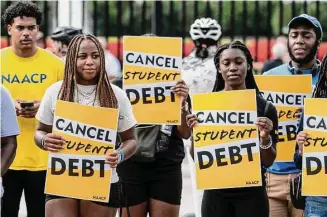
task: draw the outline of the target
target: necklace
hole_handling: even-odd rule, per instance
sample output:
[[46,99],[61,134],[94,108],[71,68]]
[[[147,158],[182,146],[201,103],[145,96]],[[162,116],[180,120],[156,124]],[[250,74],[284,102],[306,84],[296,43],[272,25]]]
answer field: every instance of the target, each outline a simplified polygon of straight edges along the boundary
[[95,105],[96,97],[94,94],[97,86],[95,86],[92,90],[88,91],[84,91],[81,89],[76,85],[75,88],[76,86],[77,94],[76,92],[77,103],[87,105]]

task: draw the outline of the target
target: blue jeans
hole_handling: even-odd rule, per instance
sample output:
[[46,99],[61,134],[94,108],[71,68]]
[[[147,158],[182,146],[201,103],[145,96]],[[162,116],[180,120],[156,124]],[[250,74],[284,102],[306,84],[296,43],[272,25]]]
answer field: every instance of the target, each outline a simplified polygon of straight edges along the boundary
[[305,212],[305,217],[327,217],[327,197],[306,197]]

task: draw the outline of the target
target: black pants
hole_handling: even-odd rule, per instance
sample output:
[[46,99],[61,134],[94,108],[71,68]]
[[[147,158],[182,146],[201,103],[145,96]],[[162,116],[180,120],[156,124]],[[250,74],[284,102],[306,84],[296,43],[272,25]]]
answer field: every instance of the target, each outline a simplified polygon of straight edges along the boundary
[[4,194],[2,200],[1,217],[18,217],[20,201],[24,189],[25,201],[26,199],[27,213],[28,217],[45,217],[45,197],[44,190],[46,174],[46,171],[38,171],[14,170],[8,170],[6,174],[3,177]]
[[202,217],[269,217],[269,203],[266,191],[264,187],[252,187],[254,188],[242,189],[218,190],[205,190],[202,203]]

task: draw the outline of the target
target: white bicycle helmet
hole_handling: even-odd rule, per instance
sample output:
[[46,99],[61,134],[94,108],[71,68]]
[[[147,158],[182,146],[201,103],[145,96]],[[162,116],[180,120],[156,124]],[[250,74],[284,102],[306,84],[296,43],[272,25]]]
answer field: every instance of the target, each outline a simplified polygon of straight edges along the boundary
[[222,34],[221,27],[216,20],[209,18],[199,18],[201,19],[196,19],[192,25],[191,26],[190,31],[190,35],[193,41],[200,39],[210,39],[214,41],[218,41]]

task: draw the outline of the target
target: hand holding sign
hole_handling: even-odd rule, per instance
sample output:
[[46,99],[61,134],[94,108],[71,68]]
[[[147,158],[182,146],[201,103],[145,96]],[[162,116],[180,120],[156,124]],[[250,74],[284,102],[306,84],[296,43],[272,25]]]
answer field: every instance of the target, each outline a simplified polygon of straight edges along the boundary
[[66,142],[63,138],[62,136],[51,133],[44,135],[44,140],[43,145],[44,149],[48,151],[57,152],[64,148],[63,146]]
[[260,138],[265,139],[269,137],[270,133],[273,128],[273,124],[271,120],[265,117],[258,117],[256,123],[256,124],[258,127],[260,135]]
[[170,89],[175,93],[175,94],[181,97],[181,101],[182,105],[184,104],[186,100],[188,95],[189,89],[186,84],[184,80],[180,80],[178,81],[177,81],[176,85]]
[[190,114],[186,116],[186,119],[187,125],[189,128],[193,128],[197,123],[197,118],[195,114]]
[[308,137],[308,134],[306,132],[302,131],[297,135],[296,140],[297,144],[299,148],[299,153],[302,157],[303,153],[303,147]]
[[111,168],[116,168],[118,163],[119,154],[118,151],[115,150],[115,151],[108,153],[107,152],[105,163],[110,165]]

